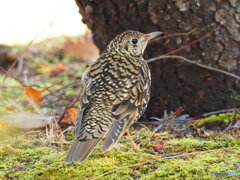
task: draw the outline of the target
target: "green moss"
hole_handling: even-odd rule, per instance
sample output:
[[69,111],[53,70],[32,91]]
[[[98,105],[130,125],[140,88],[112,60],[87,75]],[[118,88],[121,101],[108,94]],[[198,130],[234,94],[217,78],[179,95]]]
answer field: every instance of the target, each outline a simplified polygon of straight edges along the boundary
[[[225,124],[225,125],[231,122],[232,117],[232,113],[223,113],[225,114],[220,114],[216,116],[217,115],[213,115],[209,117],[202,119],[197,122],[196,123],[197,126],[200,127],[204,126],[218,123],[221,124]],[[239,120],[240,116],[240,110],[237,114],[237,117]]]
[[[101,150],[102,140],[89,158],[83,164],[65,164],[64,161],[66,154],[67,148],[48,146],[44,143],[40,139],[36,138],[28,140],[22,136],[9,137],[0,143],[0,179],[84,179],[88,178],[107,179],[160,179],[200,179],[215,179],[215,177],[211,176],[211,172],[239,172],[240,164],[238,160],[240,151],[240,142],[229,135],[225,135],[210,139],[199,139],[187,138],[177,139],[170,136],[157,136],[154,138],[149,138],[152,132],[146,128],[132,133],[136,141],[139,141],[140,149],[136,151],[131,150],[129,141],[123,137],[120,141],[121,146],[102,155]],[[184,154],[164,160],[165,156],[161,151],[157,152],[151,147],[159,140],[165,140],[164,150],[167,154],[171,154],[179,152]],[[201,148],[206,152],[198,152],[195,148]],[[232,177],[225,176],[226,179],[231,179]],[[68,135],[70,140],[72,131]],[[163,157],[159,160],[159,155]],[[154,156],[151,152],[155,152]],[[229,148],[226,150],[223,148]]]
[[[240,165],[237,159],[237,153],[227,154],[223,151],[213,151],[215,152],[207,153],[209,152],[189,155],[179,158],[162,161],[154,163],[159,167],[155,172],[150,173],[141,179],[215,179],[215,177],[211,176],[211,172],[238,172],[240,171],[235,169],[236,164]],[[232,177],[227,177],[227,176],[223,179],[232,179]]]

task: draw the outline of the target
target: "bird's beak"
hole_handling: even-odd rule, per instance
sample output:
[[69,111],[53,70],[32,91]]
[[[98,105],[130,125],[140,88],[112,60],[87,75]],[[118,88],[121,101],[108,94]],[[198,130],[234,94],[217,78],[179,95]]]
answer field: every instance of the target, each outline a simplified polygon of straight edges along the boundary
[[148,35],[148,40],[150,40],[158,36],[164,32],[157,31],[156,32],[152,32],[146,35]]

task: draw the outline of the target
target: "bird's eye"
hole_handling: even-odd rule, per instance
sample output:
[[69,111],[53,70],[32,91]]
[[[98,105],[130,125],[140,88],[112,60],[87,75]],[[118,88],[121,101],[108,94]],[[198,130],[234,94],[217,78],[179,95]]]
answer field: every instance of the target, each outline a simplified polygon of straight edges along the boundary
[[131,40],[132,45],[133,44],[137,44],[138,43],[138,39],[134,38]]

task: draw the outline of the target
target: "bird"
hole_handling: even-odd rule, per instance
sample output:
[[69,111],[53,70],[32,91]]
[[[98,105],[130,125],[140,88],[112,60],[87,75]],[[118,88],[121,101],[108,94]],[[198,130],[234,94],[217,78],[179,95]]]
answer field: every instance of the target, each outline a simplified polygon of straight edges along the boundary
[[151,76],[149,67],[143,57],[144,51],[149,41],[163,33],[158,31],[149,33],[142,33],[137,31],[129,30],[121,33],[115,37],[101,54],[97,60],[93,63],[85,74],[84,83],[80,99],[80,103],[76,120],[75,135],[75,139],[67,154],[65,162],[68,163],[75,162],[80,163],[88,158],[102,138],[107,135],[102,147],[102,152],[104,153],[112,148],[135,121],[139,119],[146,109],[150,96]]

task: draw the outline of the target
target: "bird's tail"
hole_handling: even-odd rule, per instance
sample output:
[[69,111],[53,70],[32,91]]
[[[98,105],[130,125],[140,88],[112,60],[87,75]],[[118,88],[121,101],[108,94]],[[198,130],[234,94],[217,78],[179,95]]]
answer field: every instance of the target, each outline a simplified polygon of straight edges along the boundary
[[79,140],[75,140],[69,150],[67,154],[66,160],[65,161],[66,163],[77,162],[83,162],[92,152],[93,151],[100,140],[102,138],[98,138],[94,139],[86,140],[83,141]]

